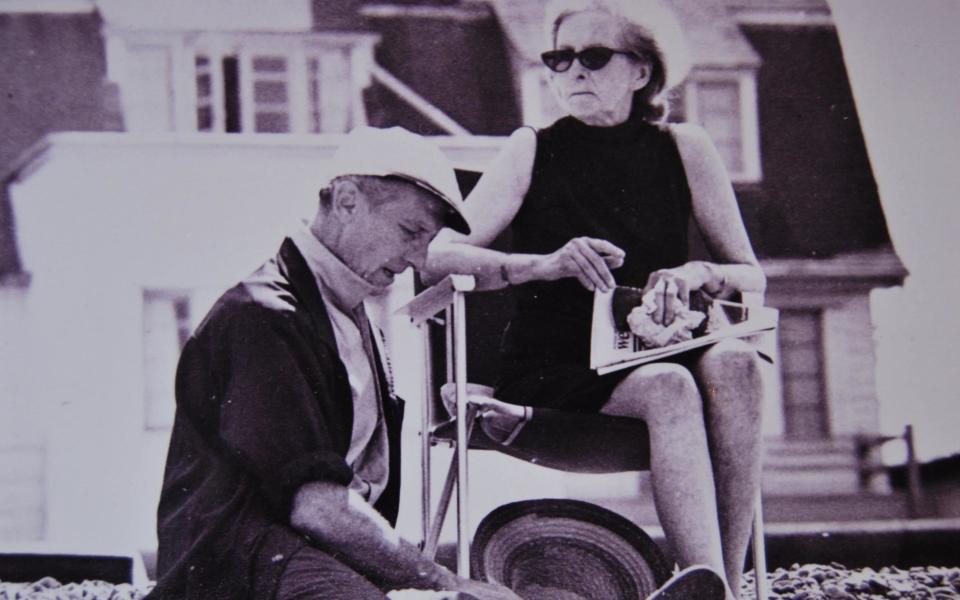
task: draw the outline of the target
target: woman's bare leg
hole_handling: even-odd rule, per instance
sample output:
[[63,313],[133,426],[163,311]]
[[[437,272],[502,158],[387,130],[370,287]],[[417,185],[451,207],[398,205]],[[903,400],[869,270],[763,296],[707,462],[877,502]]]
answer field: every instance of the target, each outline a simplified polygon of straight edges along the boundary
[[761,461],[761,428],[762,384],[755,350],[740,340],[725,340],[705,351],[693,371],[704,399],[708,442],[712,459],[725,569],[729,585],[737,594],[751,532],[755,495],[760,483]]
[[692,375],[685,367],[674,363],[655,363],[637,367],[615,389],[601,413],[643,419],[650,431],[652,485],[658,517],[682,567],[698,564],[708,565],[720,573],[724,573],[724,566],[713,476],[703,416],[703,402]]

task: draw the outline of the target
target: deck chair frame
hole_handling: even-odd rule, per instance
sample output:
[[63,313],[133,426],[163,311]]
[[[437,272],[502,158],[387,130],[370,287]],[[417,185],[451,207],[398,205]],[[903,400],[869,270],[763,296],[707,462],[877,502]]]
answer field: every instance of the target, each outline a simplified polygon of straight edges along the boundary
[[[413,324],[422,330],[425,340],[425,396],[421,414],[421,459],[422,479],[421,496],[422,518],[422,550],[431,560],[435,556],[439,538],[454,491],[456,491],[456,523],[457,533],[456,558],[457,574],[463,577],[470,577],[469,497],[468,446],[475,420],[475,409],[467,402],[466,294],[475,290],[476,284],[473,276],[451,275],[416,296],[413,300],[398,311],[409,316]],[[438,443],[450,443],[449,439],[436,437],[434,430],[432,392],[438,388],[433,373],[428,331],[422,326],[442,312],[446,338],[447,377],[455,384],[456,414],[467,418],[456,418],[456,435],[452,443],[454,450],[435,513],[431,515],[432,475],[431,449]],[[751,545],[754,568],[756,599],[763,600],[769,599],[761,494],[758,490],[754,500],[754,514]]]

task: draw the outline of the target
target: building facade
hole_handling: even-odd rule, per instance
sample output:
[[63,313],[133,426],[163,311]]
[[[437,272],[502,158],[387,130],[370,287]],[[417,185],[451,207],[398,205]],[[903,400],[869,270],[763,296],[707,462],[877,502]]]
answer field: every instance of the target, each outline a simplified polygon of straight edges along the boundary
[[[286,0],[266,12],[253,0],[168,3],[52,0],[9,4],[0,11],[0,66],[5,135],[0,144],[0,378],[0,401],[8,414],[0,447],[0,491],[0,539],[81,539],[109,529],[125,544],[149,547],[165,447],[173,410],[172,377],[180,345],[217,294],[271,253],[285,231],[311,209],[323,164],[344,132],[357,125],[400,126],[434,136],[460,168],[481,171],[508,132],[525,123],[545,125],[556,116],[536,58],[542,47],[542,2],[525,0],[324,1]],[[778,368],[768,374],[766,495],[851,495],[884,487],[859,477],[857,436],[880,434],[869,292],[902,283],[905,272],[890,243],[834,27],[825,2],[813,0],[672,0],[690,41],[695,69],[673,99],[672,118],[700,122],[712,136],[728,167],[750,235],[770,281],[766,303],[781,310]],[[507,465],[509,494],[480,500],[480,513],[508,499],[541,494],[597,497],[595,479],[542,474],[536,467]],[[484,330],[483,310],[509,310],[508,297],[479,299],[471,327],[471,377],[481,381],[493,377],[496,334]],[[408,348],[415,333],[390,325],[408,398],[422,397],[421,366]],[[637,475],[631,473],[600,487],[613,500],[637,496]],[[383,309],[413,293],[408,280]],[[412,463],[404,466],[411,488],[420,475]],[[415,456],[416,436],[408,426],[409,456]],[[76,488],[91,490],[77,501]]]

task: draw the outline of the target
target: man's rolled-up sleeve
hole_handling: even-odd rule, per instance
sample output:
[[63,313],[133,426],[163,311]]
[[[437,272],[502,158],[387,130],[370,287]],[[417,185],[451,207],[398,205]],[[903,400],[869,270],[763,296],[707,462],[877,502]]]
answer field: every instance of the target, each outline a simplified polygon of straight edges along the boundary
[[228,354],[228,368],[219,409],[219,433],[227,448],[260,482],[264,495],[278,510],[287,511],[293,494],[304,484],[313,481],[331,481],[347,486],[354,475],[341,454],[337,452],[332,434],[343,425],[331,388],[330,361],[335,361],[326,346],[310,346],[305,337],[293,324],[271,313],[254,313],[232,320],[225,333],[225,347]]

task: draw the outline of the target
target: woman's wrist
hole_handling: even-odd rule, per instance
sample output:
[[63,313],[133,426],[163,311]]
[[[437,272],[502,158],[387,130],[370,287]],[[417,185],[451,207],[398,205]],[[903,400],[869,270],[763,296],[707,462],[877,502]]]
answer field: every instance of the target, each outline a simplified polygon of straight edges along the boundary
[[725,291],[727,283],[726,272],[722,265],[704,261],[698,261],[705,273],[701,287],[705,291],[711,295],[716,296],[720,295]]
[[505,255],[503,262],[500,265],[500,278],[504,285],[512,286],[521,284],[526,282],[543,278],[539,273],[540,267],[539,261],[542,257],[538,255],[515,254]]

